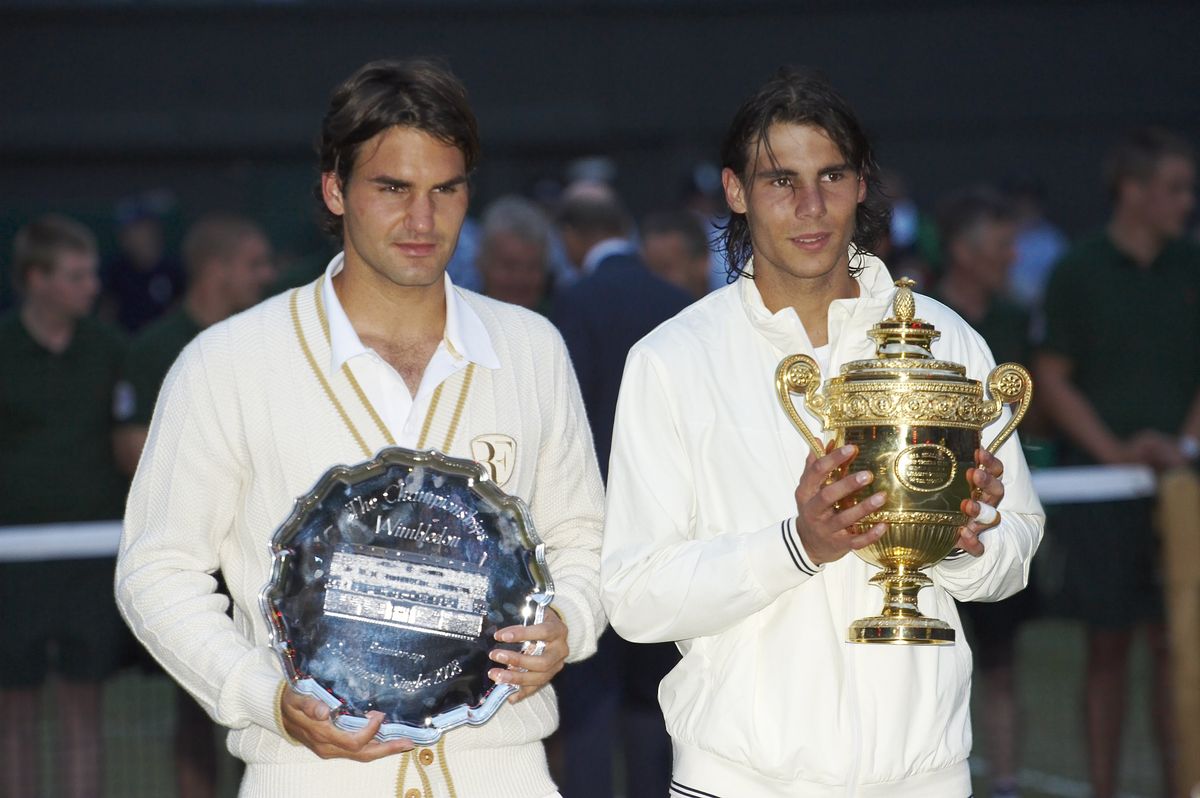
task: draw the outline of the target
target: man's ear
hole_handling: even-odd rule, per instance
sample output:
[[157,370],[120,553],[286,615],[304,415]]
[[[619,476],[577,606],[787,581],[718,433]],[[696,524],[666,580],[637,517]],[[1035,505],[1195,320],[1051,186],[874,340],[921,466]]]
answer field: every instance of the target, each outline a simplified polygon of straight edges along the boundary
[[341,182],[335,172],[322,172],[321,180],[322,196],[325,204],[331,213],[340,216],[345,213]]
[[731,168],[726,167],[722,170],[721,177],[727,205],[733,213],[746,214],[745,190],[741,180]]

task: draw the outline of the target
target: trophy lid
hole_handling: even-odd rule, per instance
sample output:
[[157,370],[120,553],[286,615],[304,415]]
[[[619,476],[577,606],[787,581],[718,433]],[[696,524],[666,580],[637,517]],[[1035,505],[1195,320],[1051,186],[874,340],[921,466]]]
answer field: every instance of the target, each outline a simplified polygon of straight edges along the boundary
[[893,302],[893,316],[876,324],[868,334],[876,343],[878,358],[913,358],[932,359],[931,343],[941,336],[933,325],[921,319],[915,318],[915,300],[912,289],[916,284],[912,279],[905,277],[894,281],[897,289]]
[[875,324],[867,334],[876,344],[876,358],[849,362],[842,367],[842,376],[849,380],[892,378],[900,375],[957,381],[964,377],[965,369],[962,365],[946,361],[935,360],[931,348],[932,342],[940,338],[940,333],[931,323],[916,317],[916,303],[912,288],[917,284],[912,279],[904,277],[894,281],[897,288],[893,301],[893,315]]

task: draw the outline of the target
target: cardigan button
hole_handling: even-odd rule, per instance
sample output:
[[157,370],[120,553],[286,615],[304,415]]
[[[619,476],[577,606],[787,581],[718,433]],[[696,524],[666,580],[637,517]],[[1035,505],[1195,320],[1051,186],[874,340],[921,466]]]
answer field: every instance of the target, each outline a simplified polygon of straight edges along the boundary
[[407,790],[404,794],[404,798],[422,798],[419,789],[414,788]]
[[424,748],[419,751],[418,758],[419,762],[424,766],[431,766],[435,760],[434,752],[428,748]]

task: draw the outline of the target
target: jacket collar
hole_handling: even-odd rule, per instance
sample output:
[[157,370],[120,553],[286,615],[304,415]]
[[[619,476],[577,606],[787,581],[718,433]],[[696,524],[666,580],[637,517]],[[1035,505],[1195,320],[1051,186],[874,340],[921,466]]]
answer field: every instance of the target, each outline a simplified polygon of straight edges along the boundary
[[[863,268],[856,280],[859,287],[859,297],[834,300],[829,309],[829,338],[835,363],[873,356],[874,343],[860,332],[886,316],[890,309],[895,290],[891,276],[882,261],[872,254],[850,255],[858,259]],[[801,352],[812,355],[813,347],[801,321],[793,308],[788,306],[773,314],[766,308],[756,285],[752,279],[739,279],[736,284],[745,314],[752,327],[782,353]],[[746,266],[747,273],[753,274],[753,258]]]

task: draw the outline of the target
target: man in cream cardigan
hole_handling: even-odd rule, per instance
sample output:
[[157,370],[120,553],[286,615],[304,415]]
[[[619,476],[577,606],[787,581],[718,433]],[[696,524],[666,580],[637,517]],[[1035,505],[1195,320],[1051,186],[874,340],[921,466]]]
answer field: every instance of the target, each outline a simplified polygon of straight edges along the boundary
[[[785,355],[802,351],[818,360],[823,375],[835,374],[842,363],[875,355],[867,330],[889,314],[895,288],[883,264],[862,249],[887,218],[881,211],[870,147],[850,107],[820,77],[786,70],[755,93],[736,114],[723,149],[725,191],[732,214],[725,235],[734,283],[703,298],[641,340],[628,355],[616,416],[602,563],[603,596],[613,628],[634,642],[677,641],[684,658],[659,686],[659,697],[675,751],[671,795],[677,798],[849,798],[965,798],[971,793],[969,699],[971,662],[952,600],[998,600],[1024,587],[1044,518],[1017,443],[1010,439],[994,458],[981,450],[968,474],[984,501],[963,500],[963,511],[973,519],[958,533],[960,553],[929,569],[934,585],[920,592],[921,610],[958,628],[955,646],[852,645],[844,642],[851,621],[878,613],[882,594],[867,581],[875,569],[851,554],[885,533],[879,524],[856,536],[851,526],[879,506],[880,493],[840,513],[834,503],[871,483],[872,473],[856,470],[835,481],[830,475],[855,457],[853,445],[814,458],[775,399],[774,370]],[[916,310],[942,332],[933,354],[966,365],[969,377],[983,379],[994,364],[983,340],[947,307],[921,296]]]
[[[116,577],[117,600],[129,625],[160,662],[219,722],[231,728],[228,748],[247,763],[242,796],[402,795],[406,798],[539,798],[555,795],[541,741],[557,724],[556,702],[548,683],[564,662],[589,656],[604,622],[597,591],[602,489],[584,410],[565,348],[553,327],[536,314],[461,290],[444,274],[468,206],[468,178],[479,151],[476,124],[461,84],[443,68],[424,62],[372,62],[336,89],[321,128],[320,192],[325,226],[345,247],[316,282],[280,295],[205,331],[182,353],[164,383],[129,500]],[[430,747],[373,738],[384,718],[377,712],[358,734],[336,728],[324,704],[287,688],[257,599],[271,572],[270,538],[295,501],[333,464],[361,462],[391,443],[480,460],[503,489],[526,500],[546,550],[557,593],[543,624],[498,630],[501,642],[545,641],[540,656],[495,650],[489,677],[520,689],[485,726],[455,728]],[[233,600],[232,619],[211,575],[223,571]]]

